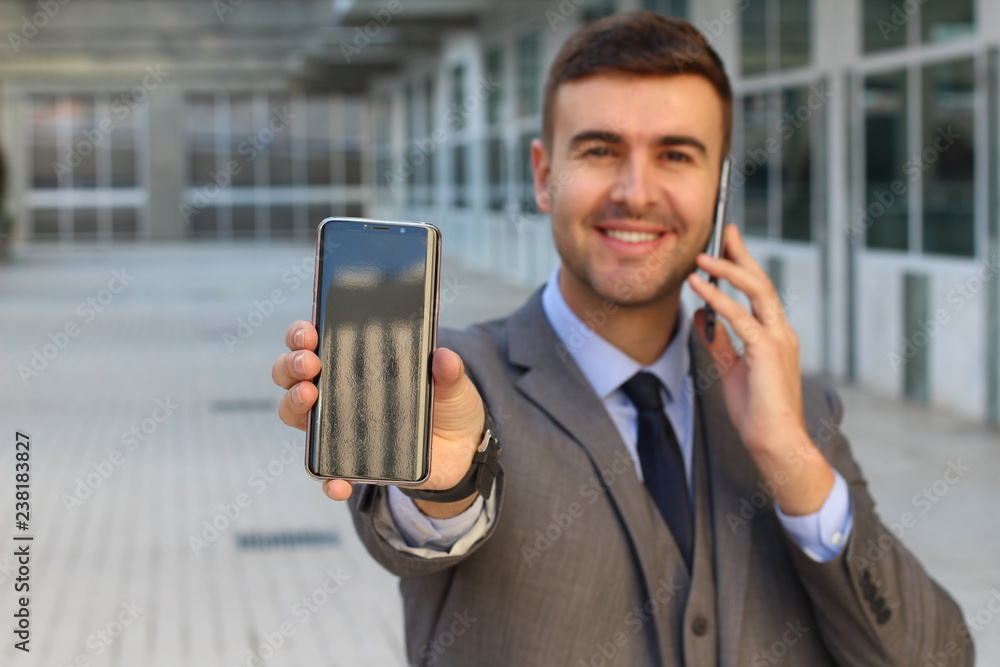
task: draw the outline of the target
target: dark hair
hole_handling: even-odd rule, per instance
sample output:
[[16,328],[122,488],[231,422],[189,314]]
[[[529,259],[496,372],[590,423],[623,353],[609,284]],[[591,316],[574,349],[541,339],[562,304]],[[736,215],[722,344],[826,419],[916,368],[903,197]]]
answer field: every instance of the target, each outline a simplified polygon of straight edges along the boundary
[[633,11],[609,16],[582,27],[564,43],[550,67],[544,91],[542,129],[542,139],[546,146],[551,147],[555,96],[561,84],[604,72],[617,72],[644,75],[667,75],[694,74],[705,77],[716,89],[723,106],[723,154],[728,153],[732,123],[732,91],[722,61],[700,32],[688,22],[649,11]]

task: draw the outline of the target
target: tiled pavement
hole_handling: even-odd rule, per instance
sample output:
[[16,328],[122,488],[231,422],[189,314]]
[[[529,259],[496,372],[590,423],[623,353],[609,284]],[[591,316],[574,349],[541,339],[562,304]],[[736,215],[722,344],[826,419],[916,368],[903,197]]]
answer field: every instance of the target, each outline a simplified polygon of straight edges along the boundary
[[[0,266],[0,635],[0,665],[51,667],[68,665],[179,666],[256,665],[251,649],[269,666],[403,665],[401,614],[395,581],[368,557],[354,535],[346,509],[328,500],[302,469],[302,434],[279,423],[269,369],[291,320],[309,317],[311,252],[305,245],[166,245],[129,248],[20,248],[13,263]],[[908,544],[978,622],[979,665],[1000,666],[1000,615],[988,611],[993,594],[1000,603],[1000,492],[995,481],[1000,465],[1000,432],[841,387],[847,408],[847,430],[889,524],[910,512],[913,525],[899,525]],[[16,430],[31,437],[31,653],[16,652],[12,633],[15,592],[13,463]],[[446,261],[442,323],[456,325],[509,311],[528,293]],[[256,535],[262,539],[299,538],[313,542],[291,546],[237,546]],[[950,462],[970,467],[954,485],[943,481]],[[38,371],[21,377],[19,366]]]

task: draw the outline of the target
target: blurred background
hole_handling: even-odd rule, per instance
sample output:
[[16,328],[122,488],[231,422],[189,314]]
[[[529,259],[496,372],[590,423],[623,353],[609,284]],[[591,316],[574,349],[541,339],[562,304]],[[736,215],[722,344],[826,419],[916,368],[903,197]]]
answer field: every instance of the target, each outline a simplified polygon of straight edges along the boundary
[[[534,205],[528,147],[540,128],[541,90],[549,61],[577,26],[615,12],[641,8],[686,18],[703,31],[725,62],[734,86],[734,215],[781,294],[801,341],[803,369],[835,380],[848,405],[848,431],[887,519],[957,596],[976,625],[986,665],[1000,665],[999,578],[991,564],[1000,550],[992,475],[1000,453],[1000,2],[981,0],[6,0],[0,4],[0,298],[2,438],[29,431],[35,441],[39,652],[28,656],[0,646],[3,664],[255,664],[332,664],[404,664],[396,583],[365,558],[342,508],[333,507],[300,469],[301,435],[279,424],[269,372],[289,322],[309,317],[314,229],[329,214],[428,221],[442,228],[446,256],[442,323],[457,326],[509,311],[546,278],[557,260],[547,220]],[[119,639],[90,641],[134,597],[148,609]],[[4,539],[13,533],[13,456],[3,460]],[[318,591],[336,601],[300,617],[293,605]],[[14,599],[8,566],[0,558],[0,596],[5,616]],[[349,576],[335,594],[322,587],[339,565]],[[296,636],[275,634],[283,621],[307,627]],[[956,483],[941,481],[956,467],[972,466]],[[240,507],[239,494],[267,499]]]

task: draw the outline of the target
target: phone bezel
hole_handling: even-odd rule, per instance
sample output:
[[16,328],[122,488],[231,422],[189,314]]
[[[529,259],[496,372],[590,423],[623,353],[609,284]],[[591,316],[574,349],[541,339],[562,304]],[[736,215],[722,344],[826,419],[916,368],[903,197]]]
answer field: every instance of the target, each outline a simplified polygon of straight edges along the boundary
[[[318,320],[319,290],[321,269],[323,260],[322,241],[325,226],[332,222],[360,223],[364,225],[387,225],[391,227],[413,227],[428,230],[428,239],[434,239],[433,260],[429,267],[433,274],[432,278],[434,303],[431,312],[431,338],[430,343],[431,359],[428,359],[428,373],[431,373],[433,352],[437,349],[437,338],[440,300],[441,252],[442,239],[440,229],[433,224],[421,222],[384,220],[367,218],[343,217],[336,216],[323,219],[317,228],[313,291],[312,322],[315,328]],[[427,452],[424,475],[418,480],[401,480],[317,475],[311,468],[310,463],[313,444],[313,426],[315,405],[310,410],[307,415],[304,466],[307,473],[315,480],[342,479],[352,482],[381,485],[417,486],[426,482],[429,477],[433,443],[432,438],[434,410],[434,383],[431,377],[428,414],[425,437],[427,444]]]

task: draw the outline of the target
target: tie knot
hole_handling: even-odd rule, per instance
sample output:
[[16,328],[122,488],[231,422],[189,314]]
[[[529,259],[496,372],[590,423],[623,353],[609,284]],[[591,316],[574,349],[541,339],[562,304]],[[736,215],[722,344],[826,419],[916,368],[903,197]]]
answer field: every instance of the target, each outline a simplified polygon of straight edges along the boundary
[[663,411],[663,404],[660,391],[661,383],[655,375],[645,371],[640,371],[622,385],[622,389],[639,411]]

